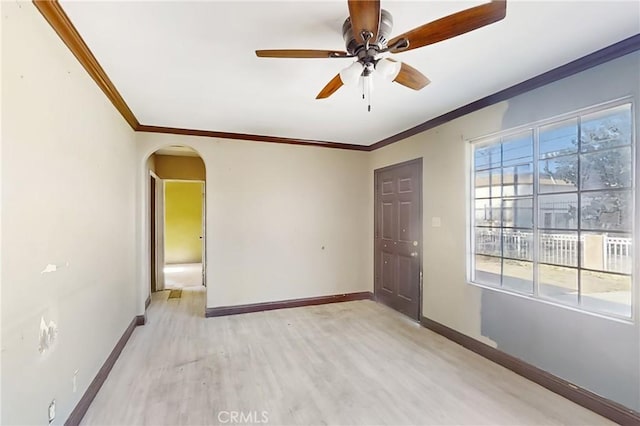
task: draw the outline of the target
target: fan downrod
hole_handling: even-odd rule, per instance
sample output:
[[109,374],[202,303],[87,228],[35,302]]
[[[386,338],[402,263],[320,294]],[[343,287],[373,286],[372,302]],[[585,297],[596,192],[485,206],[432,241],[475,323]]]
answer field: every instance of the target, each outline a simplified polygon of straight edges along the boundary
[[382,53],[392,50],[396,52],[408,48],[410,42],[405,38],[395,41],[392,45],[388,45],[390,35],[393,28],[393,19],[391,13],[384,9],[381,9],[380,18],[380,23],[376,39],[372,40],[374,34],[370,31],[363,31],[360,35],[365,42],[363,43],[356,39],[350,18],[348,17],[343,24],[342,31],[348,56],[353,57],[357,57],[359,62],[363,64],[365,73],[372,71],[373,67],[377,61],[377,56]]

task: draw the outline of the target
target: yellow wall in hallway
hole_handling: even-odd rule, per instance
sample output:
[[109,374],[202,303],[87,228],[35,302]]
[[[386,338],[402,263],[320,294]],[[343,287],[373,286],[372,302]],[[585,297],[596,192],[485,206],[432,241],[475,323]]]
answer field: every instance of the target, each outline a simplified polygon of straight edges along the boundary
[[200,263],[202,258],[202,242],[199,238],[202,234],[202,182],[165,181],[165,264],[186,263]]
[[198,157],[179,156],[167,155],[156,155],[152,156],[155,168],[155,172],[160,178],[165,179],[190,180],[194,180],[205,181],[205,168],[203,160]]

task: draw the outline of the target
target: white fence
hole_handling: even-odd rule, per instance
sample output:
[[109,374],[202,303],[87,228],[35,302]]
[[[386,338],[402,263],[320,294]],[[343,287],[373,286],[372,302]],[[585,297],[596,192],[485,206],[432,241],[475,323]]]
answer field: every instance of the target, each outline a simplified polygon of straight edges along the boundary
[[[577,266],[578,253],[582,254],[581,261],[583,266],[593,269],[615,272],[630,273],[632,266],[632,238],[611,237],[606,234],[588,235],[589,240],[586,245],[584,233],[579,239],[576,235],[568,234],[540,233],[539,237],[540,241],[538,257],[539,262],[562,265]],[[502,248],[500,242],[500,230],[476,228],[476,254],[502,255],[506,257],[533,260],[533,232],[514,231],[506,229],[502,230]]]
[[560,264],[564,265],[577,266],[577,260],[579,244],[584,242],[584,236],[578,240],[577,235],[559,234],[545,234],[540,234],[540,246],[539,261],[545,263]]
[[626,272],[630,272],[632,267],[632,243],[631,238],[625,238],[609,237],[605,235],[605,241],[603,244],[603,261],[609,271]]

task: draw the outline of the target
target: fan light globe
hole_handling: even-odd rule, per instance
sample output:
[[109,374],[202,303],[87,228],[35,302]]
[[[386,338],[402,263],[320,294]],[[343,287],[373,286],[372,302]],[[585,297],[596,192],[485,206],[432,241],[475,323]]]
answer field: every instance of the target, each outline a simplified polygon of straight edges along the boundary
[[342,82],[345,86],[352,86],[356,85],[363,71],[364,67],[361,63],[356,61],[346,68],[340,71],[339,75]]
[[396,62],[385,58],[378,61],[376,65],[376,69],[385,79],[389,81],[393,81],[399,73],[401,68],[401,62]]

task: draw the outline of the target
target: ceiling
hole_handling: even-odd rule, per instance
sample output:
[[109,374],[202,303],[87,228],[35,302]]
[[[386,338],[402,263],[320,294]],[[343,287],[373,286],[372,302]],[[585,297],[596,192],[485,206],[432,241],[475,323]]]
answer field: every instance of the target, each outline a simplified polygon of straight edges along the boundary
[[[356,88],[343,87],[329,99],[315,100],[320,89],[343,68],[351,63],[352,59],[273,59],[255,57],[255,49],[299,48],[344,50],[341,27],[348,14],[347,1],[211,1],[207,2],[119,1],[90,2],[61,0],[62,7],[141,124],[148,125],[369,145],[474,101],[632,36],[640,32],[640,3],[636,1],[508,1],[506,18],[499,22],[444,42],[395,55],[395,59],[407,62],[427,76],[433,82],[419,93],[394,83],[379,82],[374,89],[370,113]],[[392,13],[394,21],[394,36],[427,22],[485,2],[481,1],[382,1],[382,7]]]

